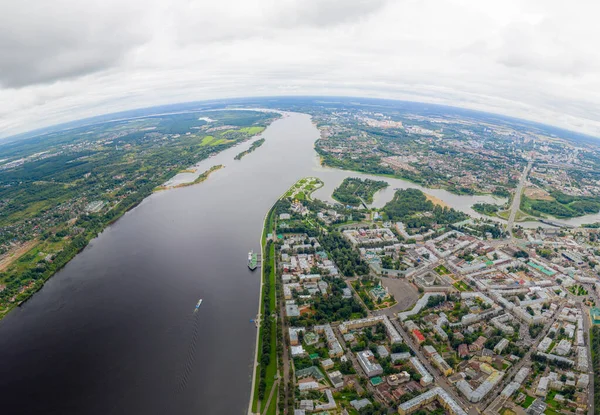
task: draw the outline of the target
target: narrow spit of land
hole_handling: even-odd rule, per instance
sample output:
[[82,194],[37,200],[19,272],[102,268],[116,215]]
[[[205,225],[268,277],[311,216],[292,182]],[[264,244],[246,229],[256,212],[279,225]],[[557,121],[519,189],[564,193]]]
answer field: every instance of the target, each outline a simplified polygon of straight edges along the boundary
[[236,160],[240,160],[246,155],[254,151],[263,144],[264,144],[265,140],[264,138],[261,138],[252,143],[248,150],[246,150],[238,154],[233,158]]
[[224,165],[220,164],[212,167],[201,174],[192,182],[182,183],[172,186],[159,186],[154,190],[157,191],[168,190],[168,189],[185,187],[194,185],[198,184],[207,180],[210,174],[225,167]]
[[307,177],[298,181],[277,200],[271,208],[265,218],[261,241],[262,250],[261,287],[258,313],[259,331],[257,339],[252,388],[252,396],[248,411],[249,414],[274,413],[276,407],[274,403],[277,399],[278,391],[277,379],[280,375],[279,370],[283,348],[277,346],[277,338],[282,339],[282,332],[281,321],[278,317],[278,306],[276,284],[275,249],[273,238],[276,227],[276,221],[275,208],[278,201],[284,198],[296,198],[300,197],[309,199],[314,191],[323,186],[323,182],[319,179],[314,177]]

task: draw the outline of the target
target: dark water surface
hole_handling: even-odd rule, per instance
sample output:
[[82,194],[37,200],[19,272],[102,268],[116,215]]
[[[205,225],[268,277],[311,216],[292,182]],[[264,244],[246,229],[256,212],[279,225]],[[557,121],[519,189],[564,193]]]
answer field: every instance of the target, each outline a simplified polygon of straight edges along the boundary
[[[240,161],[233,161],[233,156],[250,145],[246,143],[201,162],[200,171],[221,163],[227,165],[202,184],[155,194],[110,227],[54,277],[30,300],[0,322],[0,407],[3,414],[241,414],[246,412],[249,398],[256,329],[250,321],[258,310],[259,272],[250,272],[245,265],[249,249],[258,250],[264,215],[277,198],[300,177],[310,172],[315,162],[313,143],[319,135],[307,115],[294,114],[275,122],[263,133],[266,143]],[[192,313],[199,298],[204,300],[198,313]]]

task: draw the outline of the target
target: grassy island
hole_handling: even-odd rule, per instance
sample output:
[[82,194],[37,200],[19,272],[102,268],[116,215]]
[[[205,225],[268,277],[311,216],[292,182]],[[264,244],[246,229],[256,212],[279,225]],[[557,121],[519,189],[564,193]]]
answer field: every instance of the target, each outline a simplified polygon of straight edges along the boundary
[[246,150],[238,154],[233,158],[236,160],[240,160],[246,155],[254,151],[258,148],[265,142],[265,138],[261,138],[252,143],[248,150]]
[[208,178],[212,172],[225,168],[222,164],[213,166],[209,169],[201,174],[192,182],[179,184],[175,187],[184,187],[194,185],[203,182],[208,179]]
[[373,202],[373,197],[376,192],[389,186],[388,182],[367,179],[353,178],[345,178],[339,187],[335,189],[332,195],[333,198],[343,204],[354,206],[360,206],[363,202],[369,204]]

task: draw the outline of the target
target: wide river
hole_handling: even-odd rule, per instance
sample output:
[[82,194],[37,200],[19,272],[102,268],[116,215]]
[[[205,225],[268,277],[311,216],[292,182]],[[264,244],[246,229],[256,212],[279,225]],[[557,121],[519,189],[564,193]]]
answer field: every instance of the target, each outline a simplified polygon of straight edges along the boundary
[[[259,293],[259,272],[250,272],[245,265],[249,249],[258,250],[263,218],[276,199],[298,179],[308,175],[321,177],[326,185],[315,194],[327,200],[333,189],[347,176],[373,177],[321,167],[313,147],[319,135],[308,114],[287,114],[264,131],[265,145],[237,162],[232,158],[250,143],[245,143],[199,163],[199,173],[218,163],[226,168],[213,173],[205,183],[154,194],[106,230],[26,303],[0,322],[0,405],[6,414],[244,414],[249,400],[256,331],[250,320],[257,314]],[[444,191],[423,189],[454,207],[468,212],[475,201],[494,201],[488,196],[457,196]],[[392,186],[377,196],[374,205],[381,206],[393,196],[393,188],[419,187],[400,180],[389,180]],[[204,300],[197,314],[192,312],[199,298]]]

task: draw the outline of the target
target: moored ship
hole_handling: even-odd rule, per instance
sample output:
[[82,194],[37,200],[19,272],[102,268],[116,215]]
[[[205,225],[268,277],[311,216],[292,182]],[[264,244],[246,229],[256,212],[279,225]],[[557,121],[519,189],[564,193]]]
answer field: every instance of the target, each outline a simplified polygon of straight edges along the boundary
[[258,263],[258,259],[257,254],[252,251],[251,250],[248,254],[248,268],[252,270],[255,270],[257,267]]

